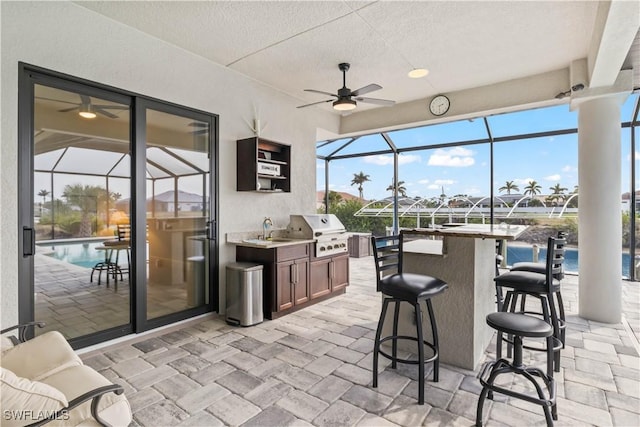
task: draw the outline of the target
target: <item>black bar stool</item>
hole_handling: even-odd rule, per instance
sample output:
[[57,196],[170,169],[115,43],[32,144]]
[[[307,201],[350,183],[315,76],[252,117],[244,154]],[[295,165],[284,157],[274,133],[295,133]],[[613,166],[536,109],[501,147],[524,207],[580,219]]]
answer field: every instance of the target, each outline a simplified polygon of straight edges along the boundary
[[[555,352],[554,361],[556,373],[560,371],[560,351],[563,347],[563,330],[565,326],[564,319],[560,317],[559,312],[564,316],[564,309],[556,305],[554,295],[560,291],[560,282],[556,277],[562,274],[562,266],[564,258],[566,239],[550,237],[548,240],[546,261],[544,274],[528,271],[511,270],[495,278],[496,286],[508,289],[501,311],[518,312],[516,309],[518,297],[522,297],[519,313],[539,315],[548,323],[553,326],[554,336],[553,347]],[[525,311],[524,298],[529,295],[538,298],[541,303],[541,313]],[[544,351],[546,349],[524,346],[528,349]],[[512,346],[508,346],[509,352]]]
[[[558,319],[560,331],[560,339],[562,342],[564,349],[565,343],[566,319],[563,301],[560,287],[552,294],[555,295],[558,312]],[[513,264],[510,271],[528,271],[542,274],[546,274],[546,264],[539,262],[520,262]],[[559,272],[554,275],[554,278],[560,281],[564,278],[564,263]],[[567,233],[563,231],[559,231],[557,234],[557,239],[564,239],[566,242]],[[526,299],[526,295],[522,295],[521,306],[521,311],[524,311],[524,306]]]
[[[483,387],[478,402],[476,418],[476,426],[482,427],[482,420],[483,405],[486,398],[493,399],[493,393],[496,392],[536,404],[541,405],[544,412],[547,425],[552,426],[553,420],[557,420],[557,413],[555,383],[553,376],[553,329],[550,324],[536,317],[516,313],[502,312],[488,314],[486,319],[487,324],[498,331],[497,347],[501,347],[504,333],[513,336],[513,361],[511,362],[498,356],[496,361],[486,363],[478,376]],[[546,373],[537,367],[527,366],[523,364],[523,337],[532,338],[545,338],[547,356]],[[509,373],[523,376],[532,384],[538,397],[524,393],[518,392],[496,385],[495,380],[500,375]],[[545,387],[545,391],[536,377],[540,379]]]
[[[439,354],[438,339],[436,323],[431,302],[431,298],[445,291],[449,285],[439,279],[425,275],[406,273],[402,272],[402,256],[404,233],[397,235],[377,238],[372,236],[371,240],[376,267],[377,279],[377,291],[385,294],[380,317],[375,337],[373,359],[373,388],[378,386],[378,358],[380,354],[392,361],[392,368],[396,368],[398,363],[417,364],[419,372],[419,404],[424,405],[424,364],[434,362],[433,375],[434,382],[439,381]],[[400,305],[403,301],[414,306],[416,330],[416,337],[402,335],[398,335],[398,322]],[[400,359],[397,355],[397,346],[398,340],[411,340],[417,343],[418,356],[417,360]],[[421,302],[425,300],[432,330],[432,342],[425,341],[423,335]],[[393,330],[392,335],[381,337],[388,306],[390,302],[394,302]],[[380,349],[381,344],[387,341],[391,341],[392,347],[392,355]],[[425,359],[424,350],[425,344],[432,350],[433,355]]]

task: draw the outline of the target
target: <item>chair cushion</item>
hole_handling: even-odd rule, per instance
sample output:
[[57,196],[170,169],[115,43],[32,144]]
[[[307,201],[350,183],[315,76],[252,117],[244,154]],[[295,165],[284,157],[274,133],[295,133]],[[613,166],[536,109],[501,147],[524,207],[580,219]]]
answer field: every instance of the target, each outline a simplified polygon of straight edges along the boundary
[[497,312],[487,315],[486,320],[487,324],[498,331],[523,337],[550,337],[553,333],[553,329],[551,325],[544,321],[535,317],[529,316],[522,314],[506,312]]
[[[56,388],[62,392],[70,400],[99,387],[113,384],[109,380],[91,368],[84,366],[74,366],[52,375],[43,380],[44,383]],[[98,406],[98,415],[112,426],[128,426],[132,419],[130,405],[124,394],[107,393],[102,397]],[[91,402],[90,400],[68,412],[68,419],[50,422],[47,426],[61,426],[96,425],[91,412]]]
[[400,274],[394,274],[383,278],[380,282],[380,291],[391,297],[413,302],[424,299],[430,298],[444,291],[448,286],[444,281],[430,276],[410,273],[404,273]]
[[17,376],[39,381],[48,376],[72,366],[82,365],[82,361],[75,353],[62,334],[56,331],[51,331],[15,346],[2,353],[1,365],[15,373]]
[[65,396],[62,392],[51,386],[38,381],[30,381],[29,379],[17,376],[12,371],[0,366],[0,398],[2,414],[2,426],[24,426],[38,421],[67,406],[68,402]]
[[[512,288],[517,291],[537,293],[543,293],[547,292],[546,279],[546,275],[527,271],[509,271],[493,279],[498,286]],[[552,278],[552,290],[555,288],[559,288],[560,284],[558,280]]]
[[546,264],[542,263],[528,262],[520,262],[513,265],[510,270],[513,271],[528,271],[537,273],[542,274],[546,274]]

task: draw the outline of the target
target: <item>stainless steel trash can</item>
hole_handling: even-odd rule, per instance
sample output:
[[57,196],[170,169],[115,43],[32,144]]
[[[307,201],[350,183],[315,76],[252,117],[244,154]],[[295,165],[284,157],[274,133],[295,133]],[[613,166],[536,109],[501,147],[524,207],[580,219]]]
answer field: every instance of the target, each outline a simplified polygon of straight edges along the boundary
[[226,313],[225,317],[228,324],[244,326],[250,326],[263,322],[263,265],[252,263],[233,263],[226,266],[227,283],[226,290]]

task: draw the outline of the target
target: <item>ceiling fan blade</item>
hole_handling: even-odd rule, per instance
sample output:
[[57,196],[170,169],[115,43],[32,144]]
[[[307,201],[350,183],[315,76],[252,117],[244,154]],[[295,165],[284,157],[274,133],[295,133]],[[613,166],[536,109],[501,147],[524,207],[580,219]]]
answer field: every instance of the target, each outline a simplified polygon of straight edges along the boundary
[[79,107],[77,104],[76,106],[64,109],[58,110],[58,112],[67,112],[72,111],[80,108]]
[[333,99],[329,99],[329,100],[320,101],[312,103],[299,106],[296,108],[302,108],[315,105],[329,102],[333,102],[334,101]]
[[338,95],[323,91],[316,90],[312,89],[304,89],[304,91],[316,93],[322,94],[335,97],[336,97],[337,99]]
[[129,109],[129,107],[128,106],[114,105],[94,104],[91,105],[96,108],[106,109],[125,110]]
[[118,116],[101,108],[95,108],[95,106],[93,106],[95,112],[103,115],[112,119],[114,119],[118,118]]
[[395,101],[382,99],[373,98],[361,97],[356,97],[355,99],[362,102],[367,103],[380,105],[387,106],[391,106],[395,104]]
[[378,90],[382,89],[381,85],[375,84],[370,84],[354,91],[352,91],[351,95],[353,96],[357,96],[361,95]]
[[57,102],[61,103],[65,103],[69,104],[78,105],[77,103],[73,102],[66,101],[62,100],[54,99],[45,97],[35,96],[35,99],[49,101]]

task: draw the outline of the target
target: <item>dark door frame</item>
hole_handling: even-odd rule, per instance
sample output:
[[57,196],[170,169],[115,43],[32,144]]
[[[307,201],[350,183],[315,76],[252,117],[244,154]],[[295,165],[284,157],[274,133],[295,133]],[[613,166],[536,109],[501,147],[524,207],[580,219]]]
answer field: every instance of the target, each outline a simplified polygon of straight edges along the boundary
[[[18,80],[18,199],[18,252],[17,256],[19,285],[18,292],[19,324],[35,320],[34,291],[34,258],[35,250],[33,168],[34,85],[39,84],[98,97],[130,106],[130,134],[132,163],[131,174],[131,211],[136,231],[132,239],[132,262],[136,272],[131,276],[130,323],[69,340],[74,348],[81,348],[133,333],[144,331],[209,312],[217,312],[219,308],[219,291],[218,276],[219,266],[217,220],[219,215],[218,186],[218,161],[219,119],[218,115],[178,105],[76,77],[20,62]],[[145,170],[144,140],[145,132],[144,107],[151,105],[155,109],[204,121],[210,123],[209,148],[211,156],[209,180],[209,209],[211,221],[208,228],[209,262],[209,304],[199,307],[146,321],[146,287],[135,284],[146,282],[145,263],[136,263],[136,257],[144,256],[146,235]]]

